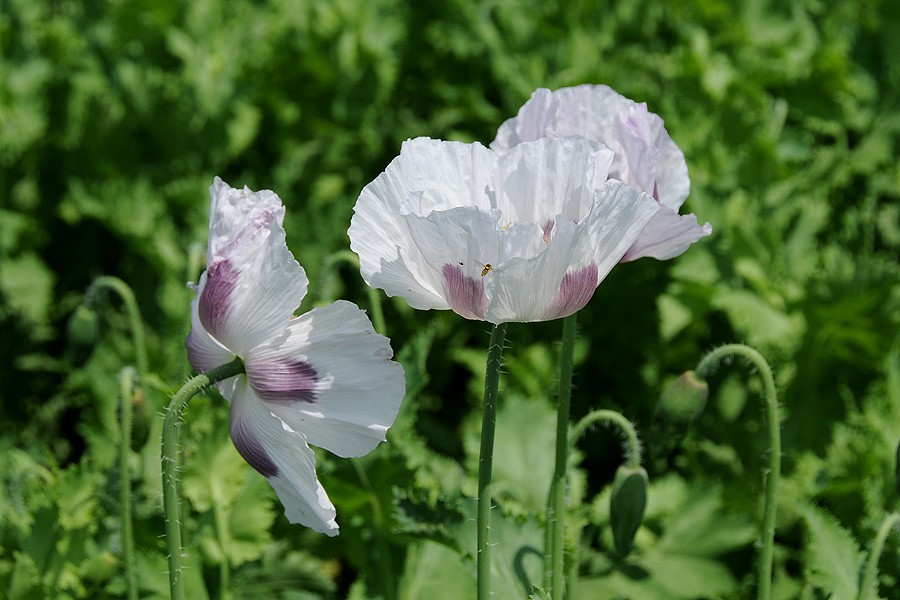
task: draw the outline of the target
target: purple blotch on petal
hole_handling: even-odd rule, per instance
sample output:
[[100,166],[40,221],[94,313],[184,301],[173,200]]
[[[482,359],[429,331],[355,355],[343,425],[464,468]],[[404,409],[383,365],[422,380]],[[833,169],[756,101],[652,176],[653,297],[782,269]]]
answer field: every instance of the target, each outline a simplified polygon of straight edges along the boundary
[[487,301],[485,293],[483,280],[467,277],[459,266],[448,263],[442,266],[443,282],[443,290],[448,303],[451,309],[458,314],[469,319],[483,320]]
[[232,403],[232,409],[230,431],[232,440],[235,447],[244,460],[265,477],[273,477],[278,475],[279,469],[261,444],[256,434],[241,415],[236,412]]
[[566,273],[563,278],[556,298],[547,318],[552,319],[568,316],[576,312],[585,306],[592,297],[599,282],[598,279],[599,275],[598,268],[594,262],[583,268]]
[[236,288],[239,274],[229,261],[223,260],[214,264],[208,269],[206,283],[200,298],[198,310],[200,320],[205,329],[214,336],[218,338],[223,330],[228,310],[230,306],[230,298]]
[[247,374],[250,385],[261,399],[271,402],[280,403],[302,402],[313,403],[316,399],[317,384],[319,380],[317,372],[308,362],[301,360],[274,360],[263,362],[255,362],[247,366]]

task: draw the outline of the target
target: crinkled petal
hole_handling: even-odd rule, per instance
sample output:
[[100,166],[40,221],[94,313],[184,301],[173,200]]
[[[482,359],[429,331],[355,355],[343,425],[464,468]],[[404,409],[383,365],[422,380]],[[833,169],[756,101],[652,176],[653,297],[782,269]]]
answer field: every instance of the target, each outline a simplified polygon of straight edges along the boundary
[[515,222],[529,222],[541,225],[553,221],[558,214],[571,221],[578,222],[588,213],[593,201],[593,191],[607,180],[614,157],[612,151],[600,144],[581,137],[545,138],[516,145],[500,157],[495,177],[496,203],[503,213],[504,220]]
[[[385,439],[386,431],[394,422],[404,395],[405,385],[402,365],[393,361],[389,340],[375,332],[364,312],[351,302],[339,301],[327,306],[316,308],[292,320],[285,334],[272,344],[258,347],[247,357],[246,368],[251,385],[270,410],[295,431],[302,433],[310,444],[324,448],[341,457],[363,456]],[[297,389],[290,390],[292,380]],[[267,382],[273,375],[277,381]]]
[[231,434],[234,445],[243,458],[269,481],[285,508],[285,515],[291,523],[300,523],[318,532],[333,536],[338,534],[335,509],[318,479],[315,470],[315,457],[303,434],[295,431],[270,411],[264,402],[257,397],[244,378],[239,378],[231,405]]
[[655,197],[666,206],[676,211],[688,196],[690,183],[684,155],[668,134],[660,117],[648,111],[645,103],[637,103],[619,94],[607,86],[586,84],[552,91],[545,89],[536,90],[515,117],[504,122],[490,146],[498,153],[504,153],[517,144],[546,137],[559,137],[579,135],[606,145],[616,153],[610,176],[636,186]]
[[491,176],[497,159],[496,155],[481,145],[419,138],[404,142],[400,155],[391,162],[383,173],[363,189],[355,206],[349,232],[351,249],[359,255],[362,276],[368,285],[382,289],[391,296],[400,295],[413,307],[419,309],[447,308],[439,283],[416,254],[416,241],[412,239],[404,217],[411,214],[424,217],[433,211],[462,206],[474,206],[489,209]]
[[633,245],[623,257],[622,262],[632,261],[642,257],[651,257],[661,260],[666,260],[681,255],[689,246],[703,237],[711,234],[712,226],[708,223],[700,226],[695,214],[679,215],[677,212],[662,206],[660,210],[651,220]]
[[489,303],[485,318],[492,323],[542,321],[568,316],[583,307],[591,297],[594,290],[634,242],[651,218],[659,209],[659,204],[648,195],[620,182],[610,180],[595,192],[594,204],[584,219],[577,224],[562,218],[557,218],[550,233],[550,243],[546,250],[532,258],[515,258],[499,265],[492,273],[494,277],[487,288]]
[[284,230],[281,224],[284,209],[276,195],[267,191],[255,193],[248,189],[236,190],[217,179],[211,188],[212,206],[209,258],[205,284],[199,291],[198,315],[201,324],[216,340],[239,356],[281,332],[306,293],[307,279],[304,271],[286,247]]

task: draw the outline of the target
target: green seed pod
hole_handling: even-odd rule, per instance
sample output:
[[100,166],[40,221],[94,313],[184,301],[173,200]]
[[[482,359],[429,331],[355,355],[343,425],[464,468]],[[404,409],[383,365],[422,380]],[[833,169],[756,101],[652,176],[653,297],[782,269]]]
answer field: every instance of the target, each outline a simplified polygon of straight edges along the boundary
[[77,355],[89,355],[94,346],[99,338],[100,328],[98,315],[94,310],[85,304],[80,304],[72,314],[67,325],[67,337],[72,351]]
[[643,467],[630,467],[620,466],[615,477],[610,502],[610,518],[614,541],[616,549],[622,556],[626,556],[633,549],[634,537],[642,522],[647,502],[649,484],[647,472]]

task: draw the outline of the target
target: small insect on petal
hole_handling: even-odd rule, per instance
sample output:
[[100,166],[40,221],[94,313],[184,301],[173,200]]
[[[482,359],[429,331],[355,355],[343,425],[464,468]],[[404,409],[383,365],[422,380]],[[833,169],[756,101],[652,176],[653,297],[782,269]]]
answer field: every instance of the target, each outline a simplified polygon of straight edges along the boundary
[[482,277],[485,277],[492,269],[493,271],[493,266],[489,263],[485,263],[483,267],[481,274]]

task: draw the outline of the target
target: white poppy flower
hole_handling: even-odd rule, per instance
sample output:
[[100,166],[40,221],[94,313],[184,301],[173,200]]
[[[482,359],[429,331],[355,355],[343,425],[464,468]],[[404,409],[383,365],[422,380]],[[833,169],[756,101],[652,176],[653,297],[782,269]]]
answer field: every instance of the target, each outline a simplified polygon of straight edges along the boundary
[[284,208],[278,196],[270,191],[236,190],[217,178],[211,187],[210,231],[206,271],[201,276],[192,305],[192,330],[186,341],[189,361],[196,370],[203,372],[241,357],[247,373],[217,384],[231,406],[231,436],[236,449],[247,462],[268,479],[283,504],[288,520],[332,536],[338,533],[334,507],[316,476],[314,454],[308,442],[344,458],[365,455],[381,442],[397,414],[405,387],[402,366],[390,360],[393,354],[388,339],[376,333],[364,313],[354,305],[342,300],[295,317],[293,313],[306,293],[308,281],[304,271],[287,248],[283,226]]
[[543,138],[579,135],[605,145],[615,152],[609,176],[634,186],[652,195],[661,204],[659,210],[622,260],[628,261],[647,256],[663,260],[680,255],[693,243],[713,231],[710,223],[700,226],[694,214],[679,215],[678,211],[688,196],[690,184],[684,155],[668,134],[660,117],[648,111],[645,103],[637,103],[619,94],[607,86],[586,84],[552,91],[543,88],[536,90],[515,117],[503,122],[491,147],[497,153],[503,153],[521,143]]
[[537,140],[519,144],[501,156],[478,143],[468,144],[420,138],[405,142],[398,157],[359,196],[349,231],[352,249],[359,255],[363,278],[371,286],[404,298],[416,309],[451,309],[463,317],[495,323],[541,321],[568,316],[586,305],[600,282],[623,256],[659,208],[651,196],[621,182],[608,180],[614,155],[607,147],[580,137]]

